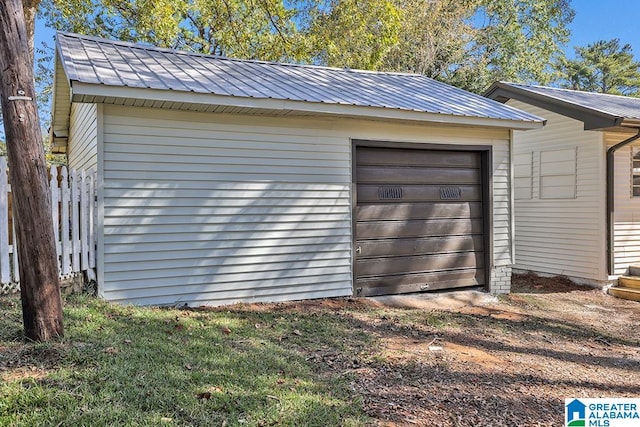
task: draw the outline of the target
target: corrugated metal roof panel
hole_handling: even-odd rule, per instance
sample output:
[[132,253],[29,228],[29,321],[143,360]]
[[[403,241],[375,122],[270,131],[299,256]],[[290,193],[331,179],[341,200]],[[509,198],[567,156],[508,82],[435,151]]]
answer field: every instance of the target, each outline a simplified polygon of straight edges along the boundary
[[542,119],[527,113],[420,75],[410,74],[373,72],[302,65],[231,59],[128,43],[66,33],[58,33],[57,38],[60,57],[69,80],[90,84],[201,93],[243,98],[286,100],[401,110],[458,116],[541,123]]
[[628,119],[640,119],[640,98],[598,93],[587,92],[551,87],[500,82],[501,85],[509,86],[547,97],[553,99],[565,102],[583,108],[610,115]]

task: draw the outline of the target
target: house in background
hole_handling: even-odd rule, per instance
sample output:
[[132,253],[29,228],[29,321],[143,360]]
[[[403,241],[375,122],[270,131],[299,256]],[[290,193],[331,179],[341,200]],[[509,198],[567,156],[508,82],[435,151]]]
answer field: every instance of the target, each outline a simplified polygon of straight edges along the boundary
[[594,284],[604,284],[628,272],[629,267],[640,262],[640,99],[606,94],[590,93],[555,88],[498,82],[489,89],[485,96],[547,119],[545,128],[530,132],[513,132],[513,151],[515,214],[515,269],[541,273],[558,274]]
[[244,301],[275,301],[340,296],[385,294],[481,285],[494,293],[509,292],[512,261],[510,131],[542,127],[542,118],[418,75],[374,72],[228,59],[62,33],[57,36],[52,134],[56,149],[67,153],[70,166],[97,170],[97,270],[99,295],[109,300],[140,304],[214,305]]

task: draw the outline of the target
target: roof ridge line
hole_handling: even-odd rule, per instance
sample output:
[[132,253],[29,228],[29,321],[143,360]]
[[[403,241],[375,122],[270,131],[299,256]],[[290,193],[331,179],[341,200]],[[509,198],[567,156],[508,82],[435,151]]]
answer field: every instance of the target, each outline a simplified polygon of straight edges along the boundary
[[138,49],[190,56],[201,57],[226,61],[251,63],[287,67],[294,67],[318,69],[325,70],[343,72],[348,72],[364,74],[391,75],[426,78],[430,78],[417,73],[404,72],[382,71],[359,69],[332,67],[312,64],[290,63],[275,61],[267,61],[263,60],[235,58],[218,55],[193,52],[181,49],[166,48],[138,42],[131,42],[109,39],[101,37],[61,31],[57,31],[56,36],[59,34],[65,37],[74,38],[81,40],[90,40],[99,43],[109,44]]

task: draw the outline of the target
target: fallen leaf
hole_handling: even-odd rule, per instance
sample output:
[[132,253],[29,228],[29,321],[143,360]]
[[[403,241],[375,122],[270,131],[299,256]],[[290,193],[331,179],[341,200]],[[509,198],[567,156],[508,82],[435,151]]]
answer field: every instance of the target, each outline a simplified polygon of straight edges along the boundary
[[294,331],[293,329],[293,334],[297,335],[298,336],[302,336],[302,334],[299,330],[295,329]]
[[209,392],[202,392],[204,393],[199,393],[197,394],[197,398],[203,400],[209,400],[211,397],[211,393]]
[[186,364],[185,367],[187,370],[192,370],[192,366],[188,364]]
[[228,335],[232,332],[231,331],[228,327],[224,327],[223,329],[222,327],[222,332],[227,335]]

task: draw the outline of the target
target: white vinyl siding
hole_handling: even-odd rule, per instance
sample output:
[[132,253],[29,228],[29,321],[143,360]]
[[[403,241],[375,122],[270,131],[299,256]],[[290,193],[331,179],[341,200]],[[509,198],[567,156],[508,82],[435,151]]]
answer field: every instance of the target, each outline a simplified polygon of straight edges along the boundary
[[[604,156],[601,132],[585,131],[581,122],[512,99],[508,104],[547,119],[547,124],[543,129],[528,131],[514,131],[514,157],[533,153],[532,182],[532,199],[516,198],[515,203],[515,268],[550,274],[560,274],[595,281],[607,281],[606,262],[605,190]],[[546,171],[540,161],[546,155],[563,161],[560,169],[548,165]],[[542,191],[548,183],[540,181],[547,176],[554,176],[559,172],[563,173],[556,178],[556,188],[550,187],[545,195]]]
[[522,152],[513,156],[514,168],[514,196],[516,200],[521,199],[531,199],[533,190],[533,152]]
[[163,111],[107,107],[104,122],[104,283],[102,293],[106,299],[148,304],[183,303],[194,305],[259,300],[275,301],[351,294],[351,275],[350,146],[342,139],[323,135],[316,129],[277,126],[273,120],[244,119]]
[[[615,175],[614,179],[615,189],[614,228],[614,275],[626,274],[628,265],[640,263],[640,198],[631,196],[631,146],[626,146],[616,151],[615,158]],[[605,132],[604,137],[607,148],[634,135],[621,133]],[[634,143],[635,147],[639,148],[640,144]]]
[[507,134],[507,139],[501,140],[494,140],[493,147],[493,237],[494,266],[506,266],[513,264],[512,253],[512,239],[511,210],[511,178],[509,174],[511,169],[509,140]]
[[78,170],[84,170],[88,171],[91,169],[96,170],[97,164],[97,146],[98,124],[98,108],[97,104],[80,103],[73,103],[71,110],[71,124],[69,134],[67,153],[69,166]]
[[196,113],[104,105],[104,191],[104,278],[99,291],[106,299],[143,304],[221,304],[242,301],[273,301],[351,295],[352,291],[352,168],[352,138],[437,144],[476,144],[493,146],[494,250],[496,265],[511,265],[510,246],[509,131],[480,128],[399,124],[348,119],[308,119]]
[[540,199],[562,199],[575,198],[577,189],[576,177],[577,161],[577,146],[572,148],[556,150],[546,150],[540,152]]

